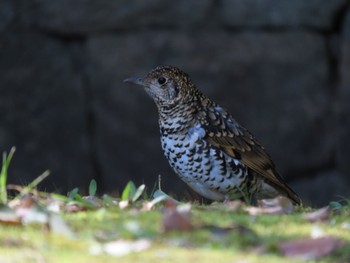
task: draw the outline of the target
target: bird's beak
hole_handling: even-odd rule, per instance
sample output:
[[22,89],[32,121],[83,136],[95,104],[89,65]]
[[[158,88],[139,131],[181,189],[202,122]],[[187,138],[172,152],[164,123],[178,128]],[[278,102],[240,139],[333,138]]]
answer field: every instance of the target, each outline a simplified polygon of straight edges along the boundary
[[124,82],[129,83],[135,84],[143,86],[145,86],[145,83],[143,78],[137,77],[132,77],[125,79]]

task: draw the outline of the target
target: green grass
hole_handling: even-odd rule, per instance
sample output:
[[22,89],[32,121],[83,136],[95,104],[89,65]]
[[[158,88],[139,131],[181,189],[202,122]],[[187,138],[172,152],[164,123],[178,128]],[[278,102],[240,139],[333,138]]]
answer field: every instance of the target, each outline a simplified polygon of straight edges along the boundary
[[[217,262],[245,262],[249,263],[262,262],[306,262],[299,259],[284,257],[278,248],[282,242],[309,238],[316,230],[327,236],[332,236],[343,240],[344,245],[329,255],[320,258],[317,262],[350,262],[350,199],[343,198],[339,201],[331,202],[331,210],[330,219],[320,223],[310,223],[302,216],[312,208],[297,208],[292,214],[276,215],[251,215],[242,208],[233,211],[225,204],[204,205],[196,203],[191,204],[191,222],[193,230],[164,232],[164,218],[170,206],[163,202],[170,199],[174,206],[179,204],[159,189],[154,192],[153,199],[145,194],[145,186],[136,187],[131,181],[127,184],[119,199],[107,195],[96,197],[97,185],[95,181],[91,181],[89,188],[89,200],[80,195],[77,187],[65,195],[37,192],[34,187],[49,175],[44,173],[26,187],[17,186],[18,195],[8,200],[6,188],[7,173],[14,151],[12,149],[8,155],[4,154],[0,180],[0,241],[0,262],[72,262],[76,263],[85,262],[175,262],[185,263],[190,262],[212,263]],[[17,213],[22,205],[31,200],[31,195],[35,196],[35,202],[29,206],[29,211],[34,210],[49,218],[56,214],[49,209],[50,203],[59,205],[62,209],[58,212],[59,222],[53,223],[49,220],[43,223],[34,219],[28,225],[25,221],[14,223],[2,218],[10,211]],[[123,240],[133,241],[148,240],[151,244],[149,249],[117,257],[101,251],[106,243]],[[66,223],[72,235],[54,230],[54,226],[62,229],[61,223]],[[68,212],[64,209],[72,205],[81,208]],[[151,204],[152,208],[144,209],[145,204]],[[17,201],[17,206],[12,204],[8,207],[12,201]],[[119,203],[123,203],[126,208],[121,209]]]
[[[164,233],[162,229],[162,209],[155,209],[151,211],[143,212],[138,209],[132,208],[124,210],[114,207],[75,213],[64,213],[63,217],[75,234],[75,238],[69,238],[48,232],[43,225],[11,226],[0,224],[0,262],[38,262],[38,257],[46,260],[42,262],[114,262],[119,259],[106,254],[94,255],[90,251],[95,247],[114,240],[130,240],[147,239],[152,241],[151,248],[139,253],[132,253],[121,257],[122,262],[159,262],[233,262],[241,260],[249,260],[243,262],[302,262],[295,259],[284,258],[277,250],[277,245],[284,241],[308,237],[316,224],[326,234],[345,239],[346,245],[330,255],[316,262],[348,262],[350,258],[350,230],[344,227],[350,223],[348,211],[334,215],[329,222],[317,224],[306,222],[300,213],[289,215],[267,215],[251,216],[243,212],[234,212],[228,211],[222,206],[214,209],[210,206],[196,206],[192,208],[193,222],[196,227],[194,231],[180,232],[175,231]],[[267,251],[261,254],[254,252],[258,247],[263,245]],[[215,230],[216,226],[219,230],[233,226],[233,230],[227,232],[227,233]],[[250,231],[240,230],[234,226],[245,227]]]
[[13,156],[15,151],[15,147],[12,147],[8,155],[5,151],[3,154],[2,166],[0,174],[0,204],[6,204],[8,199],[7,196],[7,188],[6,190],[7,184],[8,170]]

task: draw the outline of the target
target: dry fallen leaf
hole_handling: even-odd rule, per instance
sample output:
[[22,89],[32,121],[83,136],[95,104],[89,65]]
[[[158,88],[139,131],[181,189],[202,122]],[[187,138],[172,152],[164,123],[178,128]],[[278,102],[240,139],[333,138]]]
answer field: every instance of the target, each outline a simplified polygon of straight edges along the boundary
[[17,207],[15,207],[15,212],[17,216],[21,219],[21,223],[24,224],[44,224],[48,223],[48,220],[49,212],[44,208],[39,205],[37,200],[35,196],[31,194],[27,194],[22,197]]
[[258,203],[259,207],[253,207],[251,206],[244,209],[246,211],[250,214],[252,215],[267,214],[287,214],[292,212],[294,208],[292,202],[286,197],[282,196],[278,196],[278,197],[271,199],[267,199],[259,200]]
[[181,231],[189,231],[193,229],[193,226],[191,222],[191,206],[187,204],[180,205],[176,205],[172,200],[166,200],[164,203],[163,218],[162,222],[162,226],[164,231],[170,231],[174,230]]
[[21,220],[14,210],[11,209],[7,206],[3,205],[1,206],[0,207],[0,223],[3,224],[12,225],[16,225],[21,224]]
[[308,220],[306,221],[314,222],[323,221],[327,221],[330,217],[331,210],[330,210],[329,206],[328,206],[321,208],[315,211],[304,214],[304,219]]
[[129,200],[123,200],[119,202],[119,207],[120,209],[124,209],[128,207],[130,204]]
[[280,245],[279,249],[285,256],[290,257],[294,257],[307,260],[313,260],[327,255],[334,251],[343,245],[343,241],[337,238],[329,236],[317,238],[309,238],[298,240],[285,242]]
[[320,225],[316,224],[314,224],[311,229],[310,236],[312,238],[316,238],[325,237],[326,235],[326,234],[323,229],[322,229]]
[[38,207],[38,204],[36,199],[30,194],[25,194],[21,199],[17,207],[15,207],[16,214],[23,219],[25,217],[34,209]]
[[153,209],[154,205],[152,202],[148,201],[144,201],[142,205],[142,209],[140,210],[145,211],[151,211]]
[[83,206],[73,202],[70,202],[66,204],[64,208],[64,211],[68,213],[74,213],[83,211],[87,211],[87,207]]
[[119,240],[106,243],[101,246],[100,245],[92,247],[90,250],[90,254],[98,255],[102,253],[106,253],[113,256],[123,256],[132,253],[136,252],[140,252],[147,249],[151,247],[151,241],[147,239],[138,239],[140,240],[133,241],[123,240]]

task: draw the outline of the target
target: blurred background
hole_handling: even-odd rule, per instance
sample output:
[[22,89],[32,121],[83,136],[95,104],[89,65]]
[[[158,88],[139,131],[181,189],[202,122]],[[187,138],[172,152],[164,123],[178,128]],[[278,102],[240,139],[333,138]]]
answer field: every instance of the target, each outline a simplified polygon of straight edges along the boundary
[[137,0],[133,1],[125,0],[0,0],[0,152],[7,151],[14,145],[17,150],[10,168],[10,183],[27,184],[48,168],[52,175],[40,186],[43,190],[65,192],[75,187],[86,189],[92,177],[97,180],[99,192],[120,192],[130,179],[138,185],[145,182],[150,192],[161,173],[163,191],[176,194],[179,198],[193,194],[174,174],[163,155],[159,141],[158,118],[155,105],[142,89],[124,84],[122,80],[130,76],[142,76],[157,65],[174,65],[186,71],[205,94],[229,110],[236,119],[254,133],[273,158],[280,172],[307,203],[318,207],[350,193],[350,0],[191,0]]

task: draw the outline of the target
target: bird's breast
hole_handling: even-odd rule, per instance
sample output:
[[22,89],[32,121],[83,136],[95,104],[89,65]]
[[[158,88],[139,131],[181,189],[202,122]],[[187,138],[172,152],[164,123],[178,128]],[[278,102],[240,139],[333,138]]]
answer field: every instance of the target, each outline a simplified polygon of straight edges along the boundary
[[[245,177],[247,172],[246,167],[240,164],[239,161],[228,156],[218,148],[210,144],[206,139],[206,130],[198,124],[195,124],[184,133],[162,134],[161,138],[161,142],[164,153],[170,164],[179,177],[191,186],[195,190],[208,198],[215,200],[219,200],[224,197],[224,193],[241,184]],[[206,196],[204,190],[208,191]]]
[[[199,167],[203,160],[203,158],[209,158],[209,153],[206,153],[208,147],[204,139],[205,135],[205,130],[198,124],[186,130],[186,132],[177,134],[163,134],[161,137],[161,142],[164,153],[173,169],[180,175],[186,175],[189,173],[193,174],[194,170],[198,171],[193,167]],[[198,169],[200,171],[202,170]]]

